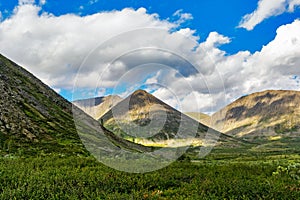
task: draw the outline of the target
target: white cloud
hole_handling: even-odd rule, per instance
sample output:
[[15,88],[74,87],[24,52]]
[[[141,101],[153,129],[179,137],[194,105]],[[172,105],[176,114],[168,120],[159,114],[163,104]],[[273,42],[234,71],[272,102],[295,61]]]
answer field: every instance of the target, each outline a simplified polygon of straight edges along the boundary
[[289,1],[288,10],[290,12],[294,12],[295,8],[300,5],[300,0],[291,0]]
[[184,13],[182,9],[178,10],[173,14],[173,17],[178,18],[175,22],[175,23],[179,25],[184,23],[188,21],[193,19],[193,18],[192,14],[188,13]]
[[[292,23],[279,27],[275,39],[265,46],[259,51],[252,54],[248,52],[240,52],[236,55],[224,57],[222,61],[217,64],[225,79],[226,90],[231,93],[234,93],[236,97],[243,94],[247,94],[267,89],[290,89],[299,90],[297,83],[289,80],[292,75],[300,75],[300,70],[299,66],[300,62],[300,20],[296,20]],[[227,70],[230,65],[231,70]]]
[[260,0],[258,3],[258,8],[253,12],[244,16],[241,21],[239,25],[240,28],[244,28],[248,30],[253,30],[255,26],[259,24],[266,19],[270,17],[279,15],[285,12],[294,12],[295,7],[296,7],[300,5],[300,0]]
[[[30,4],[26,4],[17,7],[13,16],[0,23],[0,52],[6,55],[26,68],[48,84],[53,87],[57,88],[61,87],[65,88],[69,88],[73,86],[73,81],[79,67],[86,55],[100,44],[110,38],[124,32],[140,28],[151,27],[162,28],[161,35],[151,35],[145,30],[145,35],[141,36],[139,40],[132,44],[125,40],[122,47],[118,44],[100,52],[103,57],[100,63],[97,59],[91,68],[87,67],[85,71],[82,75],[86,76],[95,77],[98,72],[93,70],[95,68],[105,68],[110,60],[118,56],[127,49],[137,48],[141,46],[139,43],[147,42],[150,43],[157,40],[157,43],[164,43],[170,40],[175,40],[176,36],[168,38],[169,30],[176,25],[158,19],[156,14],[146,14],[146,10],[143,8],[136,10],[126,8],[120,11],[105,12],[83,17],[70,14],[57,17],[47,13],[39,14],[41,8]],[[173,42],[169,44],[175,48],[179,48],[180,40],[178,45]],[[161,41],[156,39],[161,37]],[[133,39],[132,37],[127,39]]]
[[206,43],[202,43],[202,48],[208,49],[212,49],[213,47],[217,47],[224,44],[230,43],[230,39],[228,37],[221,35],[216,32],[211,32],[205,42]]
[[[154,94],[170,103],[175,107],[180,107],[186,111],[190,111],[197,107],[198,101],[198,110],[208,113],[219,109],[223,106],[244,95],[268,89],[282,89],[299,90],[299,81],[291,78],[295,76],[300,77],[300,21],[296,19],[293,23],[281,26],[277,31],[275,39],[258,51],[252,54],[248,51],[241,51],[236,54],[227,56],[225,52],[217,48],[216,44],[227,43],[230,39],[216,33],[212,33],[211,37],[209,36],[206,41],[198,46],[206,48],[207,53],[214,62],[215,70],[207,74],[196,74],[188,77],[188,78],[176,76],[170,73],[164,77],[164,84],[169,86],[171,90],[175,91],[178,96],[174,97],[170,95],[163,95],[167,92],[160,90]],[[190,87],[193,88],[193,92],[186,89]],[[181,99],[181,101],[175,101],[175,98]],[[192,93],[193,96],[188,95]]]
[[[127,8],[120,11],[103,12],[83,17],[71,14],[55,16],[50,13],[40,13],[41,7],[23,2],[16,8],[13,15],[0,23],[0,52],[23,66],[57,91],[72,89],[75,82],[76,74],[79,81],[76,82],[78,87],[90,91],[93,87],[101,90],[101,96],[105,88],[114,87],[126,74],[131,73],[134,67],[149,63],[160,64],[164,66],[171,66],[170,70],[155,71],[155,67],[149,69],[153,75],[144,81],[155,88],[159,88],[153,93],[174,107],[180,108],[184,111],[196,111],[211,112],[218,109],[233,100],[245,94],[268,89],[299,89],[299,84],[290,77],[296,76],[300,77],[300,21],[298,20],[278,28],[276,38],[260,50],[252,54],[248,51],[241,51],[233,55],[229,55],[220,49],[220,45],[230,43],[231,39],[216,32],[211,32],[204,42],[199,43],[194,31],[188,28],[182,28],[176,32],[172,31],[181,26],[174,22],[159,19],[158,14],[148,14],[145,8],[141,8],[136,10]],[[133,83],[139,78],[137,71],[126,78]],[[90,58],[85,62],[78,74],[78,70],[87,54]],[[99,78],[100,74],[103,88],[99,87]],[[132,84],[129,88],[134,88]],[[110,38],[114,38],[111,42]]]

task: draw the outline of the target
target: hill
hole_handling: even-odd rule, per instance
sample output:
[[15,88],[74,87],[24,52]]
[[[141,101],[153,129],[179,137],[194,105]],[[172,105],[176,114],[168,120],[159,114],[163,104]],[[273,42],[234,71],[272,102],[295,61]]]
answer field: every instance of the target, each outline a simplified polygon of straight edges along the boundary
[[113,135],[111,132],[107,131],[95,120],[63,98],[53,90],[20,66],[0,55],[0,155],[18,154],[21,155],[35,155],[43,153],[82,154],[89,154],[87,150],[92,151],[96,148],[103,148],[107,151],[113,151],[115,147],[113,145],[109,146],[106,144],[114,143],[119,148],[123,148],[138,151],[143,151],[148,149]]
[[209,145],[221,136],[219,142],[226,142],[234,140],[234,139],[218,132],[200,123],[175,109],[143,90],[138,90],[117,104],[100,119],[105,127],[121,137],[132,141],[150,146],[163,146],[192,145],[196,146]]
[[300,92],[297,91],[273,90],[266,91],[255,93],[240,98],[214,114],[212,117],[212,122],[216,127],[223,123],[223,127],[218,130],[233,136],[254,140],[252,139],[278,139],[289,136],[289,137],[298,136],[300,125]]
[[108,95],[110,96],[93,98],[88,99],[80,100],[73,101],[72,103],[95,119],[98,120],[115,105],[123,99],[117,95]]
[[2,154],[21,152],[33,153],[34,152],[53,152],[78,153],[86,152],[77,133],[72,116],[72,109],[71,104],[46,85],[36,78],[31,74],[13,62],[0,55],[0,91],[1,95],[0,100],[0,147]]

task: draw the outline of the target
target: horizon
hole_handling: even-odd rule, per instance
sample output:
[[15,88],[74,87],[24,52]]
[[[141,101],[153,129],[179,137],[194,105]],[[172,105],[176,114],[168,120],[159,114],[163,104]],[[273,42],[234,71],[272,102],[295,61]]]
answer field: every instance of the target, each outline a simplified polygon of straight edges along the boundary
[[[219,111],[223,109],[227,106],[242,98],[252,95],[261,93],[270,92],[275,92],[279,91],[288,92],[300,92],[300,90],[277,90],[267,89],[269,90],[265,90],[244,95],[241,96],[236,99],[218,110],[214,112],[207,113],[203,112],[199,112],[195,111],[194,112],[181,110],[172,106],[168,104],[166,105],[168,105],[184,114],[187,113],[194,113],[205,114],[209,116],[211,116]],[[69,102],[73,104],[74,102],[79,101],[83,101],[100,98],[104,98],[110,96],[117,96],[121,98],[123,100],[128,97],[132,95],[134,93],[138,91],[143,91],[154,96],[156,98],[164,102],[165,103],[163,100],[156,96],[152,94],[145,90],[141,89],[137,89],[128,95],[124,97],[120,97],[119,95],[115,94],[109,94],[104,96],[100,96],[83,99],[78,99],[70,101]]]

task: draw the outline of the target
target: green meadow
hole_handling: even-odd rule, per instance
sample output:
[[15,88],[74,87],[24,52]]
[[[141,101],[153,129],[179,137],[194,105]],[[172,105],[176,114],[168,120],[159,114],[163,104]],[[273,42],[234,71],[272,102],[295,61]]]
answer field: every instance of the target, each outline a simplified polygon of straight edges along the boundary
[[249,147],[237,149],[215,149],[207,156],[201,159],[197,158],[197,149],[192,149],[173,163],[167,167],[153,172],[142,174],[132,174],[111,169],[90,156],[83,156],[67,155],[55,153],[36,156],[7,156],[0,158],[0,199],[177,199],[300,199],[300,155],[295,149],[279,153],[275,151],[258,152]]

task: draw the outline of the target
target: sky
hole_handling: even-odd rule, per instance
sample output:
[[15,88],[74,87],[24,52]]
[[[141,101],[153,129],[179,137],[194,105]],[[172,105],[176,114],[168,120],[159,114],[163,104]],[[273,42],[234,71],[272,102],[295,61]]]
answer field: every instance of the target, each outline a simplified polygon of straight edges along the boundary
[[235,0],[188,0],[141,1],[133,0],[80,0],[76,1],[66,0],[62,1],[54,0],[11,0],[9,1],[0,1],[0,53],[21,65],[70,101],[78,99],[114,94],[125,97],[135,90],[140,88],[148,91],[172,106],[182,111],[212,113],[240,97],[255,92],[272,89],[299,90],[300,70],[300,0],[249,0],[245,1]]

